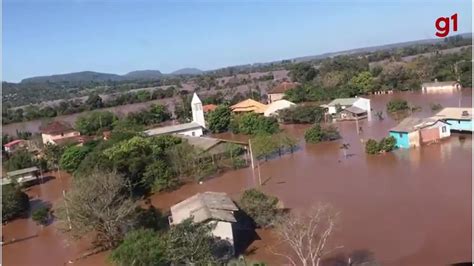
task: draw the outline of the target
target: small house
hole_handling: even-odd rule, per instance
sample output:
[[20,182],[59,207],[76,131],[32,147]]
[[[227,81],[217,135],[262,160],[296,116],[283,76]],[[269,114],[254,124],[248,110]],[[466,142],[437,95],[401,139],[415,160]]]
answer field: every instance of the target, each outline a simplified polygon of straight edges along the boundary
[[442,120],[450,124],[451,131],[452,130],[464,132],[472,132],[472,115],[473,109],[468,107],[448,107],[443,109],[434,116],[434,118]]
[[[370,122],[371,118],[371,104],[370,99],[368,99],[360,97],[357,97],[353,98],[341,98],[335,99],[329,103],[320,106],[327,109],[327,113],[331,115],[335,115],[347,108],[350,107],[357,107],[352,109],[354,111],[359,111],[359,109],[364,110],[366,114],[364,118],[368,118]],[[344,116],[348,116],[350,112],[346,112]]]
[[31,167],[8,172],[7,173],[7,177],[1,179],[1,183],[2,185],[6,185],[11,183],[14,181],[19,183],[20,184],[31,182],[37,180],[39,175],[39,168],[37,167]]
[[247,99],[245,100],[240,102],[236,104],[231,106],[230,108],[234,113],[238,113],[253,112],[259,114],[263,114],[267,108],[268,106],[262,103],[256,101],[252,99]]
[[268,117],[277,115],[278,111],[289,108],[296,105],[294,103],[283,99],[284,100],[280,100],[274,101],[268,105],[264,113],[264,116]]
[[395,127],[390,130],[390,136],[394,137],[396,141],[396,146],[399,148],[405,148],[418,147],[422,144],[441,141],[441,139],[449,137],[451,133],[449,123],[435,118],[424,118],[408,117],[403,120]]
[[226,193],[210,192],[205,192],[203,193],[199,193],[171,207],[171,215],[169,218],[169,222],[171,226],[178,224],[189,218],[190,218],[196,223],[211,223],[215,225],[215,229],[211,232],[213,236],[222,240],[228,241],[233,248],[234,242],[233,228],[236,221],[234,214],[239,209],[232,200]]
[[342,110],[338,119],[339,120],[343,121],[344,120],[358,120],[367,118],[368,111],[367,113],[367,111],[355,106],[351,106]]
[[12,153],[22,148],[27,147],[27,143],[26,141],[22,139],[17,139],[19,140],[14,140],[5,144],[4,145],[4,150],[9,153]]
[[50,123],[45,127],[41,128],[42,138],[43,143],[46,144],[48,143],[55,144],[63,139],[65,139],[72,138],[72,139],[76,138],[80,136],[80,132],[71,127],[70,125],[64,122],[56,121],[52,121],[54,122]]
[[437,81],[433,82],[423,83],[421,87],[422,87],[422,92],[427,93],[433,93],[452,92],[458,90],[462,88],[462,86],[459,82],[455,81],[450,81],[440,82]]
[[275,87],[271,89],[267,92],[268,98],[268,103],[271,103],[280,100],[285,96],[285,92],[291,89],[295,88],[300,85],[300,84],[296,82],[292,82],[284,81]]

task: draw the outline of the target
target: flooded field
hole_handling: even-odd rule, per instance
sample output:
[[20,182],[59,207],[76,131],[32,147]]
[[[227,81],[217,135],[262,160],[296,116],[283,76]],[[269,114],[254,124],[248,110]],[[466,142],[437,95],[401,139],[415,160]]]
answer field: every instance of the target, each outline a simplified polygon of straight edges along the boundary
[[[471,181],[472,138],[470,134],[463,134],[464,138],[459,138],[460,134],[453,134],[448,140],[416,149],[402,150],[375,156],[366,156],[361,140],[384,137],[397,122],[385,114],[382,121],[375,117],[370,121],[359,123],[363,130],[359,136],[356,132],[356,124],[352,122],[336,123],[343,138],[335,142],[305,145],[302,140],[300,149],[296,152],[261,164],[262,188],[265,192],[279,197],[287,208],[303,211],[318,202],[330,202],[340,213],[341,219],[330,245],[344,247],[332,255],[340,258],[355,251],[373,255],[382,265],[443,265],[471,260]],[[14,238],[27,238],[21,241],[3,246],[4,265],[60,265],[79,256],[87,249],[87,240],[77,242],[70,240],[57,230],[55,224],[41,228],[28,219],[19,219],[3,227],[4,241]],[[227,172],[202,184],[188,184],[173,192],[154,195],[151,199],[152,204],[166,210],[172,205],[198,192],[209,191],[224,191],[237,200],[244,189],[259,186],[250,168]],[[423,109],[415,115],[431,116],[430,103],[439,103],[444,106],[471,106],[472,93],[468,90],[461,93],[424,95],[416,93],[408,93],[372,96],[372,108],[376,111],[385,110],[385,104],[392,98],[403,98]],[[267,246],[275,243],[271,230],[258,230],[259,239],[253,242],[247,250],[251,259],[263,261],[270,265],[285,265],[285,260],[269,252]],[[40,186],[35,186],[28,192],[30,196],[38,196],[40,200],[56,203],[61,197],[62,187],[67,186],[68,176],[61,179],[53,179]],[[106,265],[106,253],[101,253],[73,263],[72,265]],[[307,126],[297,126],[289,125],[282,128],[301,140]],[[342,143],[349,143],[348,158],[344,158],[340,147]],[[240,138],[229,134],[224,134],[219,137]]]

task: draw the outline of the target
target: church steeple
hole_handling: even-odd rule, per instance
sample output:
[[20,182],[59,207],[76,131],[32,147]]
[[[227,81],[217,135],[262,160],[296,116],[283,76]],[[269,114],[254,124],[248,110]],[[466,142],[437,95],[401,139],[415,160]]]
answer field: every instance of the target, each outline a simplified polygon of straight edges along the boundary
[[192,112],[193,122],[197,123],[203,127],[205,127],[205,123],[204,114],[201,101],[197,95],[198,94],[194,93],[193,96],[191,103]]

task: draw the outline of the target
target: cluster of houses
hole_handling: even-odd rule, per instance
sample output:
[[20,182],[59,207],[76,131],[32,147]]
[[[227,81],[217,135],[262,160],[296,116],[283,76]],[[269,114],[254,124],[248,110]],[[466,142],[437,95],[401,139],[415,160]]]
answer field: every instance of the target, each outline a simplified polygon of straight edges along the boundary
[[422,145],[440,141],[451,136],[451,131],[462,132],[472,132],[472,108],[454,107],[449,107],[443,109],[434,116],[426,118],[410,117],[404,119],[396,126],[390,130],[390,136],[395,137],[397,148],[407,148],[418,147]]

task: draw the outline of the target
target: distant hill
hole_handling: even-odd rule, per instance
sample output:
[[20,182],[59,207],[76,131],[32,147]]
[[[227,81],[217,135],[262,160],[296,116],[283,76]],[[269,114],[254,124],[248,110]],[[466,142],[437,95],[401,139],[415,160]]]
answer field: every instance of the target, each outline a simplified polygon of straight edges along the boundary
[[169,74],[174,75],[199,75],[204,73],[205,72],[201,70],[196,68],[184,68],[175,71]]
[[54,83],[67,82],[85,82],[98,81],[96,82],[112,80],[113,81],[124,80],[124,77],[114,74],[94,72],[92,71],[83,71],[81,72],[77,72],[64,74],[60,74],[48,76],[40,76],[23,79],[20,83],[39,83],[50,82]]
[[133,71],[123,75],[123,78],[128,79],[157,79],[163,76],[163,74],[158,70],[139,70],[137,71]]

